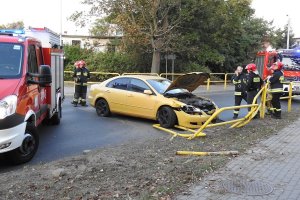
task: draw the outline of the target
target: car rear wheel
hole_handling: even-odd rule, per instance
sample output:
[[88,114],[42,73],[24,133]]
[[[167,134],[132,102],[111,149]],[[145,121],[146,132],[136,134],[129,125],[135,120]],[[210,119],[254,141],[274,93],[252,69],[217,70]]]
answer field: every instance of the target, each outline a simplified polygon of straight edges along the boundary
[[163,106],[165,107],[160,108],[158,112],[157,117],[159,123],[161,127],[168,128],[173,128],[177,121],[177,117],[174,111],[171,107]]
[[96,106],[95,105],[97,115],[103,117],[108,117],[111,113],[110,114],[110,109],[108,104],[106,100],[102,99],[101,99],[97,101]]
[[39,144],[39,138],[36,127],[32,125],[28,125],[26,128],[25,132],[25,136],[21,146],[18,148],[12,151],[7,153],[7,157],[11,163],[16,164],[20,164],[25,163],[31,160],[34,156],[38,148]]

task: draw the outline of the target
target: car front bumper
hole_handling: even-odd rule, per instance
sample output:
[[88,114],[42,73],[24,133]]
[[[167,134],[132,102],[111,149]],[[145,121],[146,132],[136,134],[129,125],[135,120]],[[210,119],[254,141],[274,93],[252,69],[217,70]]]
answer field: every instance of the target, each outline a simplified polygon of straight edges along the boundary
[[7,129],[4,129],[0,130],[0,153],[3,153],[8,152],[17,148],[21,146],[25,135],[26,124],[28,123],[24,122],[23,123]]
[[183,111],[182,110],[178,111],[175,110],[175,112],[177,116],[178,121],[178,125],[181,126],[188,128],[195,129],[199,128],[212,116],[210,115],[203,114],[201,115],[194,115],[186,113]]

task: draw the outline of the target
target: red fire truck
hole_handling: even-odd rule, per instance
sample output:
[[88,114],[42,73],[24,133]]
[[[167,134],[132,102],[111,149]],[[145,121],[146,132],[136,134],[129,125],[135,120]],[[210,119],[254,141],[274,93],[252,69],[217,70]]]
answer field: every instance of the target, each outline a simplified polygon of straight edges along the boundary
[[[299,47],[294,49],[283,49],[275,51],[262,51],[258,52],[256,56],[255,63],[257,66],[259,72],[264,80],[269,74],[270,76],[270,72],[268,68],[275,62],[279,60],[280,61],[284,64],[283,71],[286,83],[287,82],[293,82],[293,89],[292,87],[293,94],[300,94],[300,51]],[[289,89],[289,84],[284,84],[283,88],[286,93]]]
[[7,158],[15,164],[25,163],[31,160],[34,156],[38,148],[39,142],[39,136],[37,132],[37,128],[42,122],[46,122],[53,124],[60,124],[62,104],[64,97],[63,66],[63,51],[60,47],[60,36],[47,28],[31,28],[22,30],[0,30],[0,154],[4,154]]

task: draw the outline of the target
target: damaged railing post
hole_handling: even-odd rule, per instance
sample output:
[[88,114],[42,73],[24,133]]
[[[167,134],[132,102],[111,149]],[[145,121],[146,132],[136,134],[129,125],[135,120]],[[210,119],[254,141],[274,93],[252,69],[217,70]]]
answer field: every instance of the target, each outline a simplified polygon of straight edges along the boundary
[[227,78],[228,74],[226,72],[224,79],[224,90],[226,90],[227,86]]
[[288,107],[288,112],[291,112],[292,98],[292,88],[293,84],[292,86],[293,82],[290,82],[289,85],[289,92]]
[[211,90],[210,89],[210,78],[208,78],[207,81],[207,91]]

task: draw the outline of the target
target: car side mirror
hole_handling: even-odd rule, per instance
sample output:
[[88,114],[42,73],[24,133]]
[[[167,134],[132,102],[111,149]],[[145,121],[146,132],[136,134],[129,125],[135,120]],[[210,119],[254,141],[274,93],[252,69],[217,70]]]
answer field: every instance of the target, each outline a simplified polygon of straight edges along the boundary
[[151,90],[144,90],[144,94],[151,95],[153,94]]
[[[43,87],[45,87],[52,83],[51,69],[50,66],[46,65],[41,65],[39,68],[39,72],[38,74],[34,73],[27,73],[27,76],[30,78],[26,81],[29,83],[33,84],[37,84]],[[37,80],[32,79],[34,78],[37,78]]]

